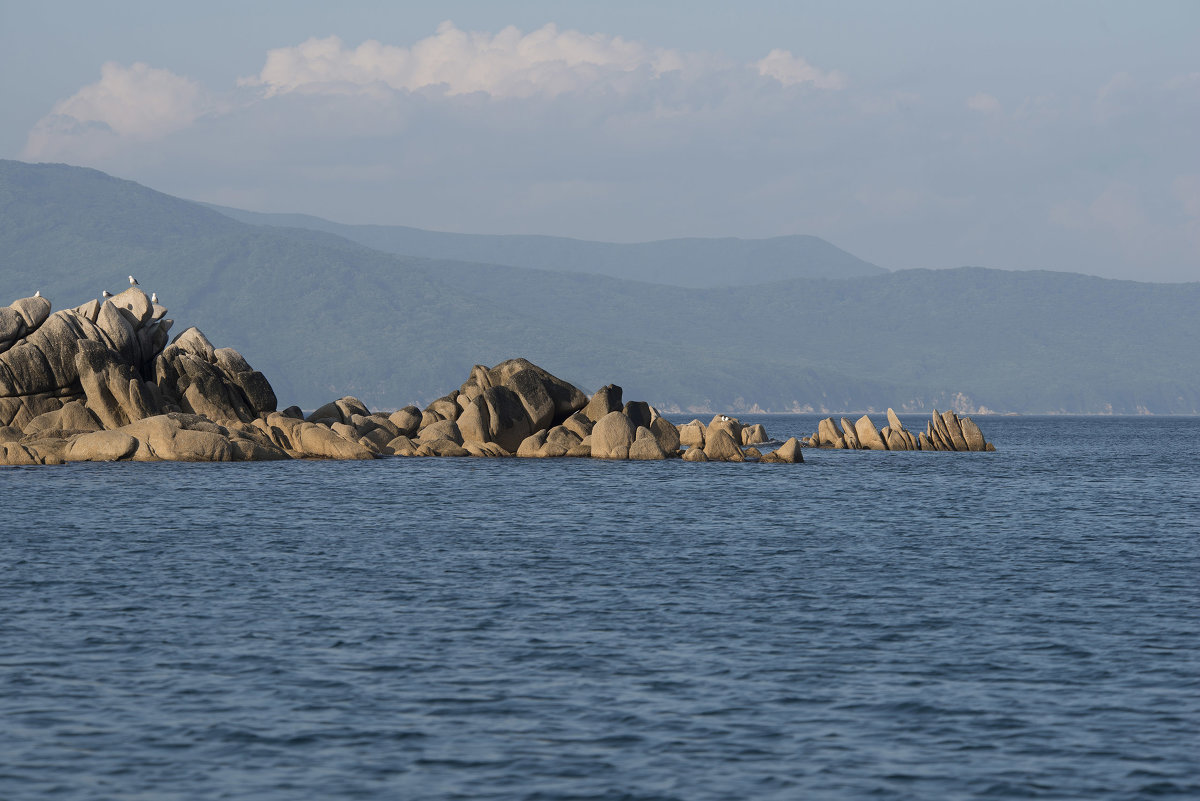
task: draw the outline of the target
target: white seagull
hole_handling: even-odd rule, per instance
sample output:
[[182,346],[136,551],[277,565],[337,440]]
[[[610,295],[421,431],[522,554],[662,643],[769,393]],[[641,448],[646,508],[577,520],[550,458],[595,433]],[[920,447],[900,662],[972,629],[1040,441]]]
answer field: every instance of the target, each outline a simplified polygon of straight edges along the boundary
[[140,284],[135,277],[129,274],[128,279],[131,286],[136,286]]
[[151,302],[154,303],[158,303],[158,298],[156,292],[152,292],[151,298]]
[[40,290],[36,290],[34,296],[36,298],[40,298],[41,296]]
[[108,299],[114,296],[107,290],[103,290],[102,293],[102,297],[107,300]]

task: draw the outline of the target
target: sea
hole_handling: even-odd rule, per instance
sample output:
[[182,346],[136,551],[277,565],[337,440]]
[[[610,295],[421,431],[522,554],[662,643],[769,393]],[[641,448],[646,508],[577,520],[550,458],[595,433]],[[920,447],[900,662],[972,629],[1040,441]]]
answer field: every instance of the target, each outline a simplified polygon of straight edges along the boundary
[[[0,470],[0,799],[539,799],[1200,799],[1200,418],[975,417],[996,453],[804,451],[804,464],[387,458],[365,463],[91,464]],[[741,416],[779,440],[815,431],[818,416]],[[928,418],[901,416],[913,431]]]

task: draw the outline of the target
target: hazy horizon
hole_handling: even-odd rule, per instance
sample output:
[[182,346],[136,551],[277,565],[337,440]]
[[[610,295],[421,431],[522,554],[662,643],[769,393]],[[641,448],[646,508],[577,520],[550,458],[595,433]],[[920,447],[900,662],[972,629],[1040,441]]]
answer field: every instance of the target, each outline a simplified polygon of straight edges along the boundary
[[0,123],[0,157],[88,166],[181,197],[259,212],[307,214],[338,222],[485,234],[534,234],[610,242],[639,242],[690,237],[817,236],[887,270],[975,266],[1052,270],[1144,281],[1200,281],[1200,159],[1190,133],[1200,127],[1200,65],[1190,35],[1200,21],[1200,6],[1168,2],[1146,9],[1103,3],[969,5],[857,3],[802,6],[764,1],[734,10],[715,3],[583,6],[530,2],[503,8],[477,2],[324,8],[316,4],[209,5],[202,11],[123,2],[101,8],[87,3],[0,4],[0,95],[8,112]]

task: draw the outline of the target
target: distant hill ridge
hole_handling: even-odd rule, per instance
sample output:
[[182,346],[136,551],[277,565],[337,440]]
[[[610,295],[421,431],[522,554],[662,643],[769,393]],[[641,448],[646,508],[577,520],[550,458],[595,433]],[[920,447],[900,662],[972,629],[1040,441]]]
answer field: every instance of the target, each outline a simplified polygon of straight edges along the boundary
[[887,270],[858,258],[815,236],[797,235],[760,239],[718,238],[682,238],[630,244],[600,242],[540,235],[487,235],[440,232],[402,226],[346,225],[303,214],[258,213],[209,204],[202,204],[247,224],[307,229],[333,234],[376,250],[399,255],[505,265],[577,273],[587,273],[689,288],[708,288],[773,282],[798,278],[849,278],[886,274]]
[[197,324],[212,340],[236,348],[270,378],[282,402],[313,408],[347,391],[379,409],[426,402],[460,382],[472,365],[523,356],[588,391],[616,379],[628,393],[667,410],[863,411],[888,407],[923,413],[933,406],[963,411],[1200,414],[1200,284],[1147,284],[1052,272],[1014,272],[989,269],[911,270],[845,279],[809,278],[697,290],[588,274],[391,255],[321,231],[244,224],[208,208],[88,169],[0,160],[0,304],[41,291],[60,308],[121,287],[128,273],[182,314],[175,331]]

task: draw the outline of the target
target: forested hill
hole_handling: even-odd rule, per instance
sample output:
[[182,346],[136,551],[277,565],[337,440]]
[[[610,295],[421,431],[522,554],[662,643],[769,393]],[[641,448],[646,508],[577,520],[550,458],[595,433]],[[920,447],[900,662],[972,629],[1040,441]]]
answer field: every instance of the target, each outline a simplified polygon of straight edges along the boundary
[[1200,284],[1167,285],[1112,281],[1072,274],[971,269],[899,272],[845,279],[813,278],[728,288],[690,289],[585,274],[391,255],[321,232],[241,223],[210,209],[84,168],[5,161],[0,163],[0,303],[41,291],[60,309],[120,288],[132,272],[170,308],[177,332],[196,324],[218,345],[236,347],[272,380],[282,401],[309,407],[349,392],[377,409],[431,399],[461,384],[472,365],[522,355],[589,390],[612,381],[664,408],[856,411],[891,406],[916,410],[932,406],[1024,412],[1200,413]]
[[802,235],[757,239],[719,238],[688,238],[629,244],[599,242],[547,236],[454,234],[401,226],[345,225],[301,214],[266,214],[209,206],[237,220],[253,224],[292,227],[331,233],[382,252],[427,258],[466,261],[598,275],[691,288],[725,287],[801,278],[845,278],[884,274],[888,271],[864,261],[818,237]]

